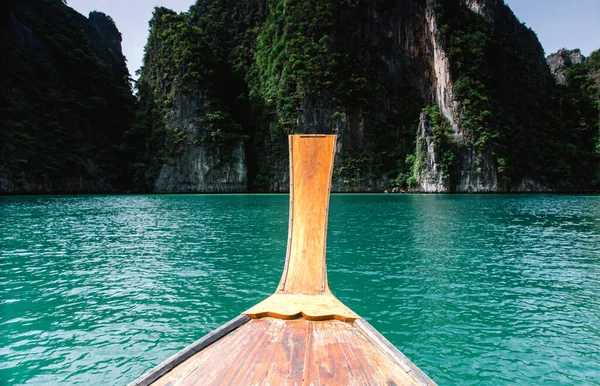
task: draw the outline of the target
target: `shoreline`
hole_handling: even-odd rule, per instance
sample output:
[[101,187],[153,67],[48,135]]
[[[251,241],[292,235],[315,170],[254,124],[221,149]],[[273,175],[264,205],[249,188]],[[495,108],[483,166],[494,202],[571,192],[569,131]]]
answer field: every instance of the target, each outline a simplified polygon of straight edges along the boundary
[[[175,195],[201,195],[205,196],[212,195],[232,196],[239,195],[254,195],[258,196],[263,195],[289,195],[289,192],[134,192],[100,192],[42,192],[20,193],[10,193],[0,192],[0,197],[47,197],[56,196],[60,197],[77,196],[135,196],[156,195],[160,196]],[[502,191],[494,192],[412,192],[408,191],[396,192],[383,191],[375,192],[364,191],[362,192],[354,192],[332,191],[330,195],[387,195],[391,196],[398,195],[421,195],[425,196],[446,195],[453,196],[486,195],[512,195],[516,196],[523,195],[600,195],[600,191],[557,191],[507,192]]]

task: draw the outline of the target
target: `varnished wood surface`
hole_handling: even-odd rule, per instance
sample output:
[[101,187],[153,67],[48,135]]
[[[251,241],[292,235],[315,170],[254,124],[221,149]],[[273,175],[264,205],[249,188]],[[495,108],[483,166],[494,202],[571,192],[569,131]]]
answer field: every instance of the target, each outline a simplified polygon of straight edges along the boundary
[[327,278],[325,262],[325,254],[328,212],[331,180],[336,139],[333,135],[312,136],[308,135],[292,135],[290,141],[290,235],[286,265],[279,287],[279,292],[286,293],[319,294],[324,292],[327,287]]
[[304,319],[285,320],[266,318],[251,320],[185,361],[156,381],[154,385],[306,385],[435,385],[419,369],[416,375],[415,370],[404,364],[398,363],[398,359],[381,349],[363,329],[360,325],[333,320],[323,321],[308,321]]
[[328,285],[326,267],[326,237],[331,179],[335,149],[336,137],[332,135],[294,135],[289,137],[290,143],[290,212],[288,248],[285,266],[279,286],[274,295],[254,306],[244,313],[254,318],[258,318],[267,316],[285,319],[292,319],[301,316],[308,320],[316,321],[330,319],[336,319],[342,321],[352,321],[359,317],[334,296]]
[[294,319],[298,317],[302,317],[307,320],[320,321],[330,319],[351,322],[360,317],[329,292],[316,295],[294,294],[276,294],[268,298],[243,313],[255,319],[269,316],[282,319]]
[[150,385],[166,373],[186,360],[219,340],[250,320],[250,317],[242,314],[221,326],[167,359],[154,368],[132,382],[127,386],[145,386]]
[[266,385],[436,385],[430,379],[372,327],[337,299],[329,289],[326,272],[325,253],[330,185],[336,136],[301,136],[290,136],[290,225],[287,256],[283,275],[275,294],[251,308],[243,315],[188,347],[136,381],[132,385]]

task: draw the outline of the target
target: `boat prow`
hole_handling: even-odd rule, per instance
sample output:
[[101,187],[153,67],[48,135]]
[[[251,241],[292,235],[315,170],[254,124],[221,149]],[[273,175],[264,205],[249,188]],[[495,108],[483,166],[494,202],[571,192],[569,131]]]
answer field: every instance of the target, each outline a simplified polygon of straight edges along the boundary
[[274,294],[165,361],[129,385],[388,385],[436,385],[433,381],[370,325],[334,296],[328,285],[325,255],[329,196],[335,150],[336,137],[331,135],[290,135],[290,214],[288,248],[284,270],[279,286]]

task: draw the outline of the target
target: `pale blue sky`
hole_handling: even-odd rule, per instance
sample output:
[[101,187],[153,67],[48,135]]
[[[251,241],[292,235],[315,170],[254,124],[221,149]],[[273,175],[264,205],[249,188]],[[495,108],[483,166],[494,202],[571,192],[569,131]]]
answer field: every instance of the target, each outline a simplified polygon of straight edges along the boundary
[[593,51],[600,48],[600,0],[505,0],[519,20],[535,31],[547,55],[555,52],[562,48],[579,48],[586,57]]
[[[505,0],[519,19],[536,32],[547,54],[555,52],[561,48],[580,48],[586,57],[592,51],[600,48],[600,0]],[[155,6],[163,6],[179,12],[186,11],[195,0],[67,0],[69,5],[79,12],[87,16],[91,10],[100,11],[112,16],[123,36],[123,51],[128,60],[128,66],[131,74],[135,77],[134,73],[141,66],[144,48],[148,32],[148,24]]]
[[102,12],[112,17],[122,35],[122,44],[123,52],[127,60],[130,73],[136,79],[135,71],[141,67],[143,58],[144,50],[149,31],[148,23],[156,6],[161,6],[166,7],[178,12],[187,11],[191,5],[195,3],[195,0],[67,0],[67,4],[74,9],[87,17],[90,11],[94,10]]

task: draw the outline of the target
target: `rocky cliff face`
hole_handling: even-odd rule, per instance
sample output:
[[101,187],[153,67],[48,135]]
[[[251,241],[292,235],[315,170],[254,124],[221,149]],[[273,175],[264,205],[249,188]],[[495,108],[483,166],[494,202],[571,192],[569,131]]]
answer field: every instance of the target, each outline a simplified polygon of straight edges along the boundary
[[[160,191],[240,191],[246,186],[253,191],[285,191],[288,185],[287,156],[287,133],[334,133],[339,136],[333,186],[334,191],[381,191],[391,186],[422,192],[475,192],[573,190],[587,189],[595,160],[593,136],[580,132],[573,114],[579,102],[574,98],[566,104],[555,84],[535,34],[519,22],[502,0],[441,0],[316,2],[199,0],[186,14],[174,15],[163,10],[155,13],[142,78],[153,94],[141,97],[158,102],[166,133],[153,159],[157,166],[150,185]],[[593,118],[585,116],[591,126],[595,125]],[[217,164],[221,172],[211,172]]]
[[[451,168],[444,168],[438,147],[432,137],[431,123],[425,114],[421,114],[417,136],[417,156],[423,151],[427,160],[419,169],[415,170],[417,183],[416,191],[431,193],[446,192],[490,192],[498,190],[497,170],[488,144],[479,147],[474,145],[477,135],[472,129],[463,124],[462,101],[454,91],[454,85],[458,76],[457,72],[447,51],[449,39],[445,39],[441,30],[444,27],[442,17],[444,2],[439,2],[435,4],[429,3],[430,7],[425,14],[429,30],[430,45],[433,46],[432,59],[435,77],[431,80],[435,83],[436,94],[432,103],[437,105],[445,118],[449,122],[452,129],[449,142],[454,148],[455,155],[458,159]],[[483,2],[471,1],[466,4],[476,12],[485,13],[487,19],[492,24],[494,19],[493,12],[496,2]]]
[[547,59],[548,65],[552,74],[556,79],[557,83],[561,85],[566,85],[567,81],[566,82],[565,72],[571,67],[575,64],[579,64],[583,62],[584,58],[579,49],[572,50],[562,49],[557,52],[548,56]]
[[[232,36],[237,30],[236,38],[241,38],[243,33],[240,21],[226,11],[231,3],[206,1],[195,5],[188,13],[179,15],[165,8],[157,8],[150,23],[152,27],[138,84],[140,99],[141,115],[155,114],[154,118],[135,135],[151,141],[143,146],[155,149],[153,153],[144,155],[141,167],[144,181],[135,189],[162,192],[248,192],[247,129],[238,122],[245,119],[247,102],[242,95],[246,86],[228,60],[231,54]],[[226,23],[232,23],[231,27],[214,29],[217,24],[221,27]]]
[[[576,101],[575,105],[577,109],[571,119],[576,120],[578,116],[584,118],[579,122],[580,130],[588,138],[595,133],[596,154],[600,154],[600,49],[593,52],[587,58],[580,54],[580,50],[569,50],[563,49],[547,57],[548,63],[561,92],[561,97],[568,101]],[[591,176],[591,185],[596,186],[600,185],[600,160],[591,160],[591,165],[597,172]]]
[[[593,168],[581,165],[581,160],[590,165],[598,161],[592,147],[594,141],[589,131],[583,139],[578,132],[571,110],[579,103],[581,110],[584,103],[572,99],[569,107],[560,104],[565,99],[562,91],[556,88],[545,60],[542,48],[533,32],[518,21],[502,0],[469,0],[461,4],[439,1],[431,23],[440,53],[435,56],[447,59],[437,66],[438,90],[436,102],[453,127],[450,144],[454,144],[457,160],[446,179],[451,179],[450,186],[443,184],[431,186],[431,175],[437,175],[435,170],[423,169],[417,172],[418,190],[431,192],[440,191],[471,192],[516,192],[547,191],[563,189],[589,189],[585,179],[593,179]],[[581,159],[564,150],[572,145],[581,148]],[[419,130],[417,144],[423,137],[428,144],[427,130]],[[588,125],[594,126],[593,114],[589,112],[585,114]],[[585,171],[579,176],[575,170]],[[549,131],[548,127],[562,128]]]
[[417,134],[417,153],[419,154],[418,165],[415,171],[420,191],[430,193],[447,193],[451,191],[451,186],[448,171],[442,168],[443,162],[443,154],[441,154],[434,138],[435,137],[432,119],[428,114],[423,113],[420,117],[419,126]]
[[[434,161],[435,147],[429,136],[428,121],[424,121],[422,116],[416,143],[427,143],[427,158],[431,160],[428,167],[416,171],[417,191],[432,192],[490,192],[531,190],[532,186],[538,186],[544,192],[548,184],[532,182],[532,177],[521,171],[515,173],[520,158],[528,153],[518,151],[519,155],[513,155],[507,148],[522,145],[515,143],[520,134],[511,125],[518,126],[494,117],[503,114],[511,115],[513,121],[539,107],[533,99],[519,98],[524,85],[539,92],[550,92],[551,85],[548,69],[544,61],[543,51],[533,32],[520,23],[502,0],[470,0],[461,5],[451,2],[439,1],[427,15],[432,33],[431,40],[434,47],[434,63],[437,87],[436,103],[452,127],[450,144],[454,146],[457,160],[444,178],[440,178],[439,163]],[[520,131],[536,132],[536,127],[521,127]],[[417,157],[420,150],[417,144]]]
[[59,0],[18,0],[4,3],[0,38],[1,60],[0,99],[1,118],[0,143],[0,193],[75,193],[112,191],[120,184],[115,171],[120,168],[118,146],[121,136],[131,121],[131,113],[134,102],[128,80],[129,76],[121,50],[119,33],[111,18],[99,12],[92,12],[89,19],[74,11]]
[[237,140],[227,146],[221,146],[211,143],[211,139],[199,141],[203,133],[212,133],[209,122],[201,122],[203,116],[213,113],[206,95],[194,85],[190,85],[186,92],[177,91],[173,103],[173,108],[168,111],[167,126],[180,143],[170,145],[178,147],[176,151],[161,168],[155,184],[154,190],[158,192],[244,192],[248,190],[247,183],[247,171],[244,147],[242,140]]
[[[434,103],[436,92],[443,93],[447,91],[435,81],[435,46],[431,40],[431,25],[427,22],[428,8],[425,2],[350,2],[325,8],[296,6],[292,11],[301,14],[308,13],[318,20],[323,17],[323,30],[317,27],[297,32],[320,43],[311,52],[324,64],[322,68],[298,69],[297,74],[286,80],[292,89],[290,115],[297,118],[289,125],[285,110],[276,108],[273,121],[268,123],[290,131],[304,133],[334,133],[338,135],[338,146],[332,190],[340,192],[379,192],[384,190],[396,176],[391,171],[397,168],[398,158],[404,159],[412,150],[417,121],[422,107],[428,103]],[[282,151],[281,169],[273,174],[271,182],[278,186],[287,186],[285,170],[287,153]],[[278,23],[281,30],[285,30],[288,23],[294,24],[295,19],[288,20],[276,13],[269,16],[267,23]],[[295,41],[289,40],[277,55],[295,57],[296,51]],[[270,42],[275,39],[264,33],[258,37]],[[283,149],[287,138],[276,145]],[[333,21],[326,19],[330,13],[336,15]],[[277,77],[273,74],[265,72],[266,76]]]

